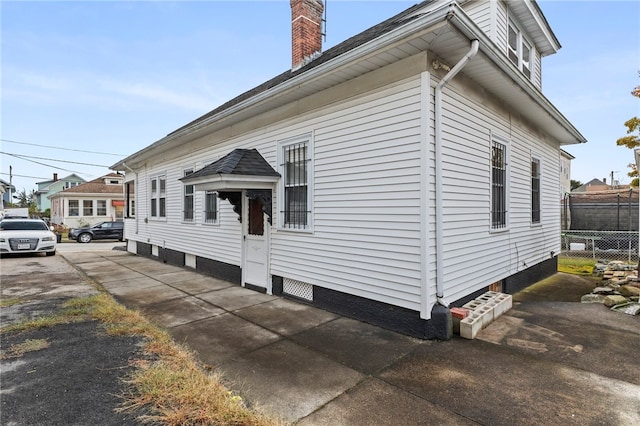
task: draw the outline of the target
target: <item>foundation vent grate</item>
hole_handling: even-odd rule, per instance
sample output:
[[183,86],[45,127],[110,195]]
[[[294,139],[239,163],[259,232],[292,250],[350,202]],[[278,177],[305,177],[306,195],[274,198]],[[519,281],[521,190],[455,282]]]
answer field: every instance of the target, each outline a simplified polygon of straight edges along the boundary
[[283,278],[283,293],[303,299],[310,301],[313,301],[313,286],[310,284],[287,278]]

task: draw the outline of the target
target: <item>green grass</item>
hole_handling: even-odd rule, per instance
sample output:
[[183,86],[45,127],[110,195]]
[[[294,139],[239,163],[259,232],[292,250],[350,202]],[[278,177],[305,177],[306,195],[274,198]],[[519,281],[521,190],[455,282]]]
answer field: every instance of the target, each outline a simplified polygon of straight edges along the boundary
[[596,260],[589,258],[567,257],[558,257],[558,272],[561,272],[579,275],[592,275]]

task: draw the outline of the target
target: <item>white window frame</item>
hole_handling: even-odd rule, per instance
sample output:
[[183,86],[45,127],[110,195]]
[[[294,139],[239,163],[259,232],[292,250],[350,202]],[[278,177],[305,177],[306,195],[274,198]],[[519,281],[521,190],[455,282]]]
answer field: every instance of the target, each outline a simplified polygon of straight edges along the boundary
[[[531,212],[530,217],[532,226],[541,226],[542,222],[542,217],[543,213],[542,208],[542,160],[540,156],[532,153],[531,158],[531,171],[530,175],[531,191]],[[534,212],[535,198],[536,194],[534,186],[534,179],[537,178],[538,188],[537,187],[538,209],[538,217],[536,222],[534,219]],[[537,163],[537,176],[534,176],[533,167],[534,162]]]
[[[94,216],[94,200],[82,200],[82,215],[83,217],[88,216]],[[86,214],[87,212],[87,208],[91,209],[90,210],[90,214]],[[87,207],[87,203],[89,203],[91,207]]]
[[[105,200],[96,200],[96,216],[107,216],[108,209],[107,206],[107,201]],[[103,203],[104,205],[104,213],[101,214],[101,209],[100,204]]]
[[[183,184],[182,210],[182,221],[185,223],[195,223],[195,207],[196,203],[195,194],[195,185],[191,184]],[[187,168],[183,170],[183,177],[187,176],[194,173],[195,168]],[[187,212],[187,197],[191,198],[191,216],[189,219]],[[188,194],[187,191],[190,187],[192,193]]]
[[[156,220],[166,220],[167,215],[166,214],[166,174],[161,174],[150,178],[149,193],[149,217]],[[161,190],[162,182],[164,183],[164,191]],[[154,181],[156,186],[155,192],[153,189]],[[163,204],[161,200],[165,200]],[[164,213],[162,210],[164,207]]]
[[[203,204],[203,208],[202,223],[206,225],[218,225],[220,222],[220,204],[217,191],[205,191],[204,194]],[[207,209],[208,205],[207,201],[209,197],[213,197],[215,201],[215,210],[211,211],[215,213],[215,218],[211,220],[207,218],[208,214],[210,211]]]
[[[297,232],[313,232],[313,193],[314,171],[314,144],[312,133],[307,134],[301,135],[278,141],[277,146],[277,159],[279,171],[282,177],[279,181],[278,197],[278,229]],[[286,189],[294,186],[287,184],[288,177],[285,163],[287,150],[296,145],[306,145],[306,151],[305,165],[306,177],[306,224],[289,223],[286,219],[285,205]]]
[[[76,199],[72,200],[68,200],[68,216],[71,217],[80,217],[80,200]],[[77,206],[75,208],[75,213],[77,214],[72,214],[72,210],[71,203],[73,202],[77,203]]]
[[[514,19],[510,17],[508,20],[507,29],[507,41],[506,52],[509,60],[531,81],[533,77],[533,71],[534,45],[525,37],[523,32]],[[511,29],[516,35],[516,49],[514,50],[511,45],[509,38]],[[525,45],[529,51],[529,57],[525,60],[524,55]],[[517,63],[510,57],[510,53],[513,53],[516,57]]]
[[[509,231],[510,207],[510,140],[496,135],[492,135],[489,151],[489,162],[490,184],[489,188],[490,194],[490,201],[489,218],[490,232],[495,233]],[[494,146],[499,147],[501,146],[503,150],[503,161],[500,165],[504,166],[504,173],[499,182],[495,181],[494,162]],[[500,201],[495,199],[496,193],[496,188],[502,188],[503,198],[501,207],[505,209],[498,212],[493,211],[496,204],[501,204]],[[504,213],[504,219],[497,222],[494,215]]]

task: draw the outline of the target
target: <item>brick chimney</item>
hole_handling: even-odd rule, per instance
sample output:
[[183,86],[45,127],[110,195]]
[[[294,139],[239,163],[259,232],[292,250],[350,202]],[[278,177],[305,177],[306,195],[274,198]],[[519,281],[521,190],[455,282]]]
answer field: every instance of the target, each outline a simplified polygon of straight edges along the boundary
[[292,71],[300,68],[320,54],[322,47],[322,18],[324,7],[322,0],[290,0],[292,15]]
[[53,182],[57,182],[58,180],[58,175],[57,173],[53,173]]

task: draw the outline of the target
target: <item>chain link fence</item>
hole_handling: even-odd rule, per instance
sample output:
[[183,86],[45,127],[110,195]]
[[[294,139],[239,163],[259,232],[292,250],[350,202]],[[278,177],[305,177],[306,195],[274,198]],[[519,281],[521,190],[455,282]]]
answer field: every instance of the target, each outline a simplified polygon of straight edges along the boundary
[[576,230],[568,230],[561,232],[562,256],[614,260],[618,260],[630,263],[638,263],[638,256],[639,234],[637,231],[598,231]]

